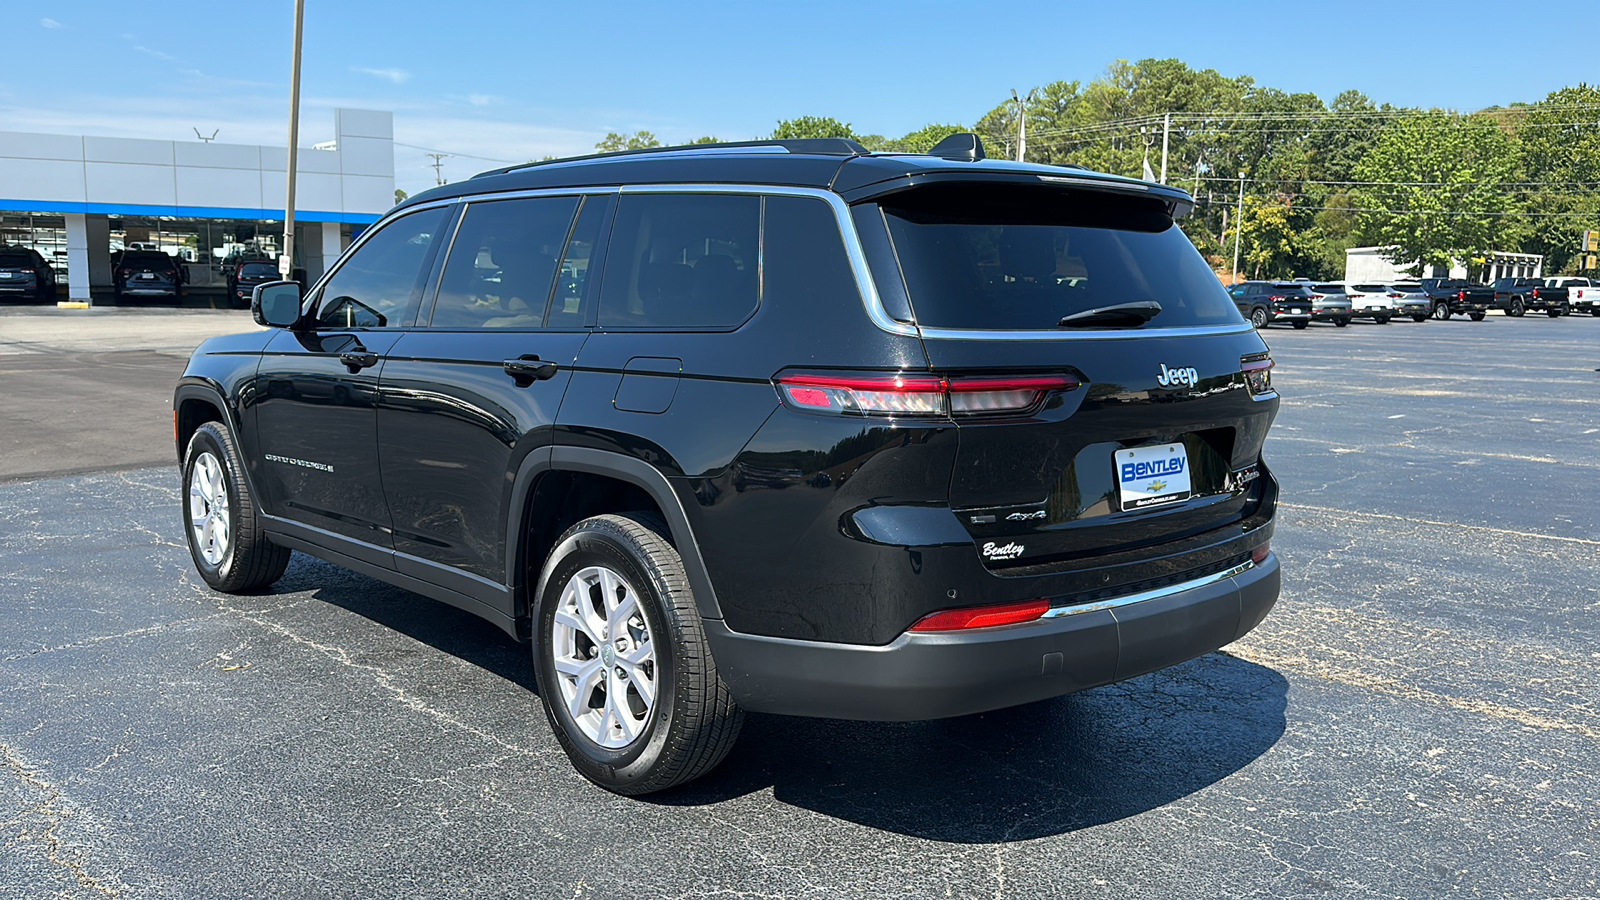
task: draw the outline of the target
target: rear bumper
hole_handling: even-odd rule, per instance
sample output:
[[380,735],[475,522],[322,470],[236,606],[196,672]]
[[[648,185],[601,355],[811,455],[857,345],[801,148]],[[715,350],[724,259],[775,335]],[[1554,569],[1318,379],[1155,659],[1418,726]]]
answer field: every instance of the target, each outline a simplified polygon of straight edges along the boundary
[[949,633],[903,634],[887,645],[869,646],[766,637],[731,632],[718,620],[705,623],[718,668],[741,705],[750,711],[859,720],[914,721],[970,714],[1028,703],[1127,679],[1186,661],[1226,645],[1254,628],[1278,600],[1281,572],[1275,555],[1263,563],[1123,598],[1052,610],[1056,617],[1018,625]]

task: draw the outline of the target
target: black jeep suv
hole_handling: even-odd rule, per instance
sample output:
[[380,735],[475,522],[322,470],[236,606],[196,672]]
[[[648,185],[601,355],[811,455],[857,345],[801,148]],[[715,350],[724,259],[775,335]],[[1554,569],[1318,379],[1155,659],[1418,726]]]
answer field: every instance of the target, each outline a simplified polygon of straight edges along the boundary
[[185,529],[198,571],[218,591],[250,591],[274,582],[296,549],[481,615],[531,646],[542,700],[557,737],[582,774],[616,793],[643,794],[699,777],[729,752],[745,710],[871,720],[914,720],[970,714],[1066,694],[1168,667],[1229,643],[1259,624],[1279,595],[1279,565],[1269,551],[1277,489],[1260,453],[1278,404],[1267,348],[1173,220],[1193,204],[1182,190],[1080,170],[983,159],[981,143],[964,134],[923,155],[874,155],[848,140],[777,141],[615,154],[502,169],[415,196],[369,229],[306,296],[290,281],[256,287],[252,309],[267,331],[210,340],[196,351],[175,392],[175,427],[186,489]]

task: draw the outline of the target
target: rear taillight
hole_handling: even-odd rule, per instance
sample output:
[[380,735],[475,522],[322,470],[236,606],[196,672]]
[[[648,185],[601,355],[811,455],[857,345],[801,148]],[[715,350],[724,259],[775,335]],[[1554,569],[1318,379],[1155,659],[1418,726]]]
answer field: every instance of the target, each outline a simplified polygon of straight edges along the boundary
[[1465,291],[1461,289],[1458,293],[1458,300],[1463,301],[1465,300]]
[[1252,550],[1251,554],[1252,562],[1256,565],[1260,565],[1264,563],[1270,554],[1270,544],[1264,544]]
[[1269,357],[1245,358],[1240,365],[1252,395],[1271,393],[1273,389],[1271,383],[1271,371],[1274,366],[1273,360]]
[[1269,300],[1273,302],[1279,302],[1284,301],[1288,298],[1285,296],[1279,295],[1269,296]]
[[1535,287],[1532,291],[1532,299],[1537,300],[1539,296],[1539,289]]
[[1403,298],[1404,294],[1397,292],[1390,292],[1386,295],[1392,299],[1399,299]]
[[1029,411],[1041,404],[1051,391],[1075,389],[1080,382],[1062,375],[949,378],[919,375],[863,376],[792,374],[777,378],[780,394],[789,405],[802,411],[844,415],[872,415],[930,417],[1014,414]]
[[1036,600],[941,611],[928,615],[914,623],[908,630],[912,632],[943,632],[1018,624],[1037,620],[1051,608],[1048,600]]

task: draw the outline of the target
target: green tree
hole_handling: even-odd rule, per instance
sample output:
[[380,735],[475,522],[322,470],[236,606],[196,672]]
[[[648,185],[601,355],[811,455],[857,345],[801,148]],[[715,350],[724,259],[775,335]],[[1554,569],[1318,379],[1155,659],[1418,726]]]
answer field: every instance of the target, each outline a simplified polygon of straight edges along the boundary
[[1576,272],[1583,261],[1578,258],[1582,231],[1600,229],[1600,129],[1593,124],[1600,118],[1600,89],[1582,84],[1553,92],[1542,101],[1522,109],[1514,125],[1521,149],[1523,192],[1529,215],[1522,251],[1544,255],[1544,270],[1549,273]]
[[1357,180],[1365,183],[1352,192],[1362,207],[1360,233],[1367,242],[1393,248],[1390,257],[1398,265],[1447,266],[1454,260],[1479,260],[1492,248],[1516,245],[1517,205],[1505,187],[1520,169],[1517,145],[1499,123],[1485,116],[1460,116],[1437,111],[1429,115],[1404,119],[1386,128],[1356,169]]
[[848,123],[842,123],[832,118],[824,117],[803,116],[795,119],[780,120],[770,138],[776,139],[844,138],[853,140],[857,137]]
[[407,192],[397,187],[394,192],[395,198],[395,204],[397,205],[405,201],[409,196]]
[[965,132],[966,128],[958,124],[930,124],[907,134],[893,142],[893,149],[899,152],[914,153],[926,153],[942,140],[954,134]]
[[714,136],[707,135],[696,138],[691,143],[696,145],[703,144],[710,144],[723,143],[722,139]]
[[616,152],[626,150],[648,149],[662,146],[661,142],[650,132],[645,130],[641,130],[630,136],[612,132],[595,145],[597,150],[601,152]]

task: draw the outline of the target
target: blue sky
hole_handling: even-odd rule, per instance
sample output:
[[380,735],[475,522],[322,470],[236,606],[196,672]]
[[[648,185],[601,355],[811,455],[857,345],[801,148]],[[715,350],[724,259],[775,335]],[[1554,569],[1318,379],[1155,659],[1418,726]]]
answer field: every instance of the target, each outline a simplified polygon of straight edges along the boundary
[[[456,181],[503,161],[587,152],[608,131],[650,130],[669,143],[711,134],[730,140],[761,136],[781,118],[828,114],[864,132],[897,136],[932,122],[972,123],[1010,94],[1048,81],[1093,79],[1113,60],[1170,57],[1288,91],[1311,91],[1327,100],[1346,88],[1360,89],[1379,102],[1464,109],[1542,98],[1551,91],[1600,76],[1579,43],[1552,36],[1594,33],[1600,6],[1564,0],[1517,6],[1479,2],[1213,3],[907,2],[527,2],[306,0],[301,144],[331,138],[333,107],[394,110],[397,146],[397,184],[412,193],[434,182],[423,147],[458,154],[443,163],[446,176]],[[292,1],[147,3],[78,0],[30,4],[9,0],[0,13],[11,62],[0,76],[0,129],[193,140],[193,127],[227,142],[281,144],[286,140]],[[1529,52],[1519,66],[1500,63],[1508,33]]]

